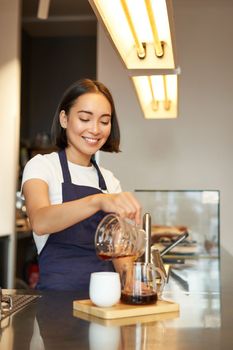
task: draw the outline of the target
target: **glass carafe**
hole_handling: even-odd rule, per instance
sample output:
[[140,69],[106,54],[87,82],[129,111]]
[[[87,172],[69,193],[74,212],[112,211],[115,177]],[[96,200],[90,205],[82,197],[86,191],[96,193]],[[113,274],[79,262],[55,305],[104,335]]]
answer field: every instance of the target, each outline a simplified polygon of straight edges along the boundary
[[138,226],[132,221],[127,219],[121,219],[118,215],[114,214],[107,214],[102,220],[99,224],[96,231],[95,238],[95,244],[96,252],[99,257],[104,260],[110,260],[115,258],[132,257],[134,261],[143,254],[145,250],[146,242],[146,235],[145,231]]

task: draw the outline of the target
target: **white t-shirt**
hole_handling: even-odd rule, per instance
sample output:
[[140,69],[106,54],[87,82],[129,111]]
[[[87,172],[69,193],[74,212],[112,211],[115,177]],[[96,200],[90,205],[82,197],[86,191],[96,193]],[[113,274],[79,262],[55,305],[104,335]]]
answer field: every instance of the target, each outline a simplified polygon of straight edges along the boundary
[[[49,196],[51,204],[58,204],[62,203],[62,189],[61,184],[63,181],[63,176],[58,154],[57,152],[51,152],[53,153],[42,155],[39,154],[29,160],[24,169],[22,181],[22,187],[25,182],[30,179],[40,179],[44,181],[48,184],[49,192]],[[68,161],[68,166],[73,184],[93,187],[99,189],[99,180],[97,172],[94,166],[86,167],[75,164]],[[121,192],[121,188],[119,180],[114,177],[113,173],[106,169],[99,167],[104,179],[107,187],[107,191],[102,191],[109,193],[117,193]],[[37,247],[38,255],[48,239],[49,235],[38,236],[33,232],[34,239]]]

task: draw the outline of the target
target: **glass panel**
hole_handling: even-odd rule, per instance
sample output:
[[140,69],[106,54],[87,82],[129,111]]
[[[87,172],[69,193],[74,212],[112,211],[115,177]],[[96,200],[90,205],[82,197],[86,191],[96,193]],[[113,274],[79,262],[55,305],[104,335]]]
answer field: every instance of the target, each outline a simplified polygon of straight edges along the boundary
[[215,257],[219,257],[219,215],[220,193],[216,190],[162,190],[135,190],[136,195],[143,207],[143,213],[147,212],[150,213],[152,221],[152,241],[160,250],[171,242],[179,234],[187,230],[190,233],[188,239],[171,250],[169,254],[184,255]]

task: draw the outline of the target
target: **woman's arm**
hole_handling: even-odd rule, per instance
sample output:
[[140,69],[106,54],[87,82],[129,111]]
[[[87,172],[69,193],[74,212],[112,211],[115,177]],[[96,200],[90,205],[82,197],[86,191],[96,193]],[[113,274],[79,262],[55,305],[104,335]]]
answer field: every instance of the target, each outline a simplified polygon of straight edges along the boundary
[[42,180],[36,179],[30,179],[25,182],[23,186],[23,193],[25,198],[28,217],[33,230],[37,235],[49,234],[60,231],[77,223],[91,216],[100,210],[107,212],[113,212],[119,215],[123,218],[129,218],[136,221],[137,224],[140,224],[141,216],[141,208],[135,197],[130,192],[123,192],[115,194],[97,194],[88,196],[84,198],[60,204],[50,204],[48,184]]

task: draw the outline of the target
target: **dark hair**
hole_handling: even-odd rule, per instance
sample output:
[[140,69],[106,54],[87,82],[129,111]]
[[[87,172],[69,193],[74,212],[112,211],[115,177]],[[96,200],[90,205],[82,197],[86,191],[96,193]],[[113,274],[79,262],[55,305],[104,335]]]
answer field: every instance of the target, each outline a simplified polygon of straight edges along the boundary
[[64,93],[60,102],[57,108],[53,121],[51,131],[52,140],[55,145],[60,149],[65,149],[68,145],[67,138],[65,129],[61,127],[60,122],[59,116],[61,111],[64,110],[67,115],[79,96],[88,93],[100,93],[104,95],[110,103],[111,107],[111,131],[109,136],[106,142],[101,148],[102,151],[111,152],[120,152],[119,148],[120,140],[120,131],[115,109],[114,102],[112,96],[110,92],[105,85],[97,81],[92,80],[88,79],[81,79],[72,84]]

